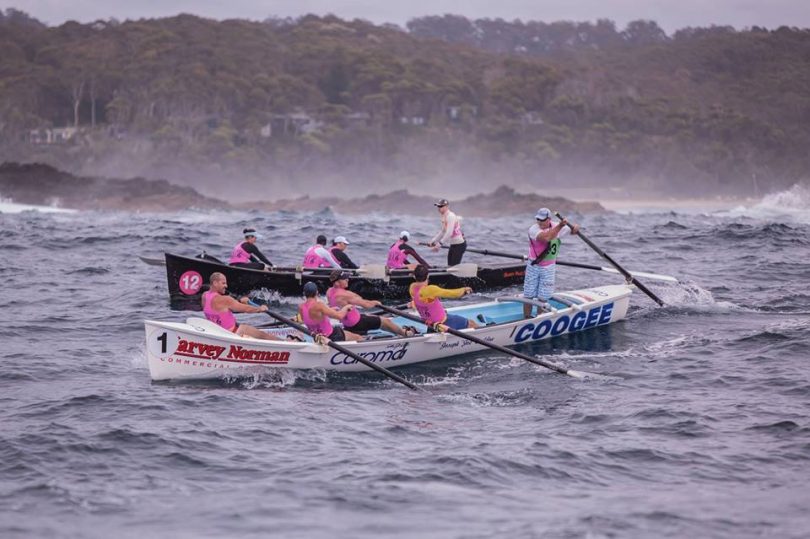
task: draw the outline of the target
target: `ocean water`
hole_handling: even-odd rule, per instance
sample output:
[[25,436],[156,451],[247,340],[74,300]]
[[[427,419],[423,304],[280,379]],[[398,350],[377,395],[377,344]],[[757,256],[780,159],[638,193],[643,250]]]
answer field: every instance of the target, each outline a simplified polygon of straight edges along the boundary
[[[273,371],[254,378],[191,383],[151,383],[145,361],[143,319],[182,320],[190,313],[170,311],[163,269],[143,264],[136,255],[157,256],[164,252],[226,256],[244,226],[253,225],[265,234],[259,245],[277,263],[297,263],[317,233],[349,237],[349,255],[359,262],[382,263],[388,246],[402,228],[425,240],[439,221],[429,207],[423,217],[241,212],[186,212],[171,215],[89,212],[0,214],[0,278],[3,282],[0,369],[0,537],[460,537],[729,537],[807,537],[810,531],[810,193],[798,187],[749,206],[721,212],[680,211],[577,217],[590,238],[629,269],[675,275],[681,285],[646,284],[668,303],[662,309],[637,291],[627,321],[521,349],[579,369],[612,375],[613,382],[578,381],[496,353],[481,353],[402,369],[399,373],[427,390],[416,393],[374,374]],[[522,253],[531,215],[464,220],[470,246]],[[558,290],[616,282],[616,275],[563,267],[558,270]],[[602,264],[583,242],[573,237],[563,243],[561,259]],[[279,309],[292,313],[298,299],[273,297]],[[240,320],[260,325],[263,315],[241,315]],[[465,261],[486,262],[487,258],[467,254]]]

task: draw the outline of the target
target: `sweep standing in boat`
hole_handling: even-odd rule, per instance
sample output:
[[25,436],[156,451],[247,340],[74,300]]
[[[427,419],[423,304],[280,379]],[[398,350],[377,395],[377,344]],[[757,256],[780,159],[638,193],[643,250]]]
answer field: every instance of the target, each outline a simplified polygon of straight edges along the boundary
[[358,341],[362,339],[360,335],[345,330],[339,326],[333,326],[329,319],[344,320],[354,308],[352,305],[348,304],[338,310],[332,308],[318,300],[318,288],[314,282],[307,282],[303,288],[305,300],[299,307],[299,312],[306,327],[314,334],[326,337],[333,341]]
[[340,265],[326,248],[327,237],[323,235],[319,235],[316,239],[316,244],[312,246],[306,251],[303,263],[303,267],[312,269],[317,268],[328,268],[330,267],[340,269]]
[[342,270],[334,270],[330,275],[330,280],[333,284],[326,292],[327,300],[330,307],[338,309],[348,305],[356,306],[342,319],[343,327],[359,334],[364,334],[371,330],[381,329],[402,336],[410,336],[416,333],[412,328],[404,329],[388,318],[360,313],[356,307],[370,308],[380,305],[380,301],[372,300],[366,300],[356,293],[348,289],[350,273]]
[[243,233],[245,239],[233,248],[229,261],[229,265],[239,267],[253,269],[269,269],[274,266],[270,261],[255,245],[259,236],[254,228],[244,228]]
[[420,316],[428,327],[435,329],[444,325],[456,330],[479,327],[476,323],[461,316],[446,313],[444,308],[439,298],[458,299],[472,292],[470,287],[454,289],[446,289],[433,285],[428,285],[428,268],[421,265],[414,270],[415,282],[410,285],[409,292],[414,305]]
[[282,340],[277,337],[247,324],[240,324],[236,322],[233,312],[250,313],[266,312],[268,308],[264,305],[257,307],[247,305],[248,297],[243,297],[239,302],[230,296],[225,294],[227,287],[227,280],[224,274],[215,271],[209,278],[209,290],[203,293],[202,298],[203,311],[206,318],[227,330],[242,336],[246,336],[266,340]]
[[[409,231],[402,231],[397,241],[390,246],[386,265],[391,269],[399,269],[406,268],[412,271],[418,265],[423,265],[429,268],[429,264],[417,253],[413,247],[408,244],[410,237]],[[413,257],[417,263],[408,263],[408,256]]]
[[467,246],[465,239],[461,230],[461,217],[457,215],[449,209],[449,202],[444,198],[433,204],[438,208],[441,217],[442,229],[436,234],[429,244],[432,248],[436,252],[442,244],[448,244],[449,246],[447,261],[447,266],[453,266],[461,263],[463,255],[466,250]]
[[[566,219],[556,224],[550,220],[551,214],[549,208],[540,208],[535,215],[536,222],[528,229],[529,251],[525,274],[523,296],[529,299],[539,299],[547,302],[550,298],[554,291],[556,271],[556,262],[561,242],[561,238],[569,234],[577,234],[580,226],[572,223],[570,228]],[[532,316],[533,305],[523,304],[524,317],[528,318]]]
[[333,245],[330,251],[333,257],[340,265],[343,269],[357,269],[360,267],[352,261],[345,252],[346,249],[349,244],[348,240],[343,236],[336,236],[333,241]]

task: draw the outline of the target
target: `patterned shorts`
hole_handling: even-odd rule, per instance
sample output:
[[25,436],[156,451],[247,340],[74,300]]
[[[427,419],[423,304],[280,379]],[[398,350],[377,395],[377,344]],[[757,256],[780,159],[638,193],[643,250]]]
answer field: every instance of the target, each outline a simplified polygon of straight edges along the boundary
[[527,264],[526,269],[523,294],[525,298],[548,300],[554,291],[556,268],[556,264],[545,266]]

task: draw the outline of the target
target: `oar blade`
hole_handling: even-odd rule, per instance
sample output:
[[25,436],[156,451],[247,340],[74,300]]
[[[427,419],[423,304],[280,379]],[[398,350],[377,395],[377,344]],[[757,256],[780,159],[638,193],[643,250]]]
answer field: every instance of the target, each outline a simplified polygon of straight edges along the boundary
[[386,275],[386,269],[384,265],[378,264],[368,264],[362,266],[356,270],[355,270],[357,274],[365,278],[370,279],[385,279]]
[[585,371],[581,371],[570,369],[569,368],[566,372],[568,375],[581,380],[592,381],[604,381],[604,382],[621,380],[619,378]]
[[446,271],[458,277],[463,277],[470,278],[477,277],[478,273],[478,265],[474,263],[463,263],[453,266],[447,267]]

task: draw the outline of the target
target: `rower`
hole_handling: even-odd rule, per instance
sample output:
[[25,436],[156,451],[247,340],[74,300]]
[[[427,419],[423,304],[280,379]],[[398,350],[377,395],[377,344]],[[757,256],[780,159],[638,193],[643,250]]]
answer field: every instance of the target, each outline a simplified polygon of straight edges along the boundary
[[[412,271],[419,265],[423,265],[429,268],[429,264],[417,253],[413,247],[408,244],[410,237],[409,231],[402,231],[399,236],[398,240],[390,246],[386,265],[391,269],[401,269],[406,268]],[[408,263],[408,256],[412,256],[418,263]]]
[[344,320],[354,308],[351,304],[347,304],[337,311],[318,300],[318,286],[312,281],[305,283],[303,290],[306,300],[299,307],[299,312],[305,325],[316,337],[320,335],[328,338],[333,341],[344,341],[348,340],[357,341],[363,339],[360,335],[345,330],[339,326],[333,326],[329,319]]
[[259,236],[254,228],[243,228],[244,240],[239,243],[233,248],[229,261],[229,265],[244,268],[264,270],[274,267],[270,261],[255,245]]
[[336,261],[332,255],[325,247],[327,239],[323,234],[316,237],[316,244],[312,246],[306,251],[303,263],[303,267],[312,269],[319,268],[328,268],[330,267],[340,269],[340,264]]
[[348,240],[343,236],[336,236],[333,241],[333,245],[330,250],[330,252],[335,260],[339,263],[342,268],[347,269],[357,269],[360,267],[352,261],[345,252],[346,249],[349,244]]
[[338,309],[350,305],[355,306],[342,321],[344,327],[364,336],[368,331],[381,329],[404,337],[413,335],[417,332],[412,328],[404,329],[392,321],[390,318],[360,313],[356,307],[371,308],[380,305],[380,301],[364,299],[358,294],[348,289],[350,273],[342,270],[333,270],[330,276],[330,281],[334,284],[327,290],[326,295],[329,306]]
[[415,268],[414,275],[415,282],[410,285],[409,292],[415,306],[425,324],[435,331],[441,331],[443,326],[458,330],[479,327],[475,322],[461,316],[447,313],[444,308],[439,298],[457,299],[473,292],[470,287],[454,289],[446,289],[433,285],[428,285],[428,276],[429,272],[427,267],[420,265]]
[[227,280],[224,274],[219,272],[213,272],[209,280],[210,284],[209,290],[202,294],[203,311],[207,319],[240,336],[246,336],[266,340],[282,340],[277,337],[247,324],[238,324],[232,312],[251,313],[267,312],[267,305],[256,307],[247,305],[249,298],[243,297],[238,301],[225,293],[227,286]]

